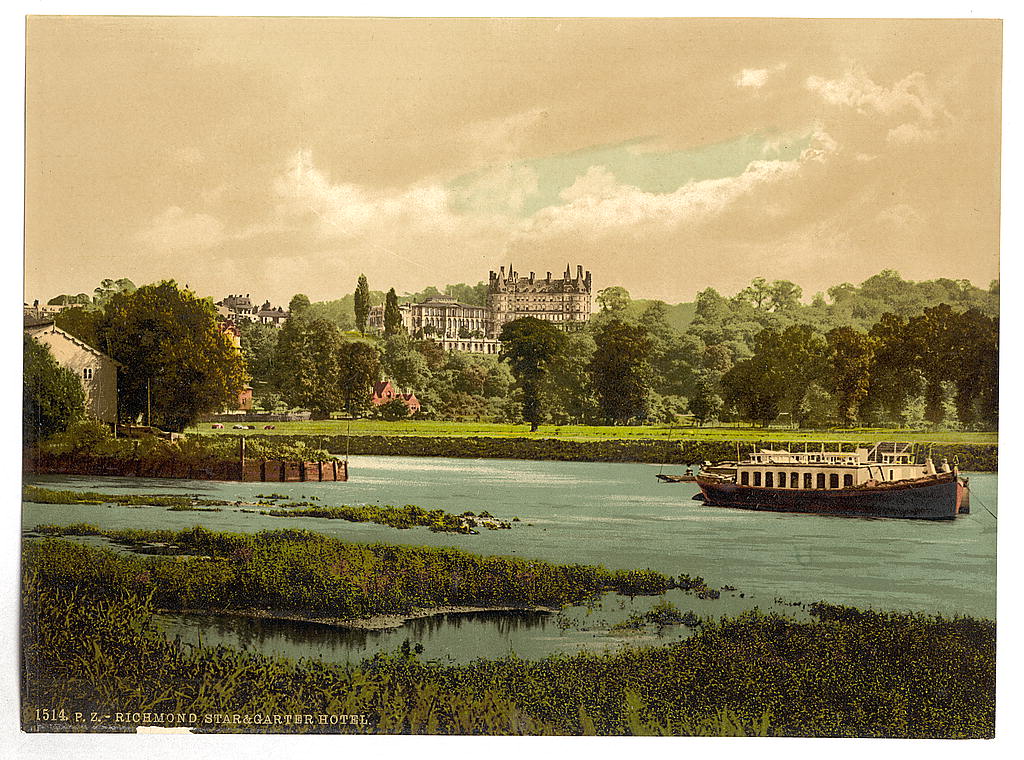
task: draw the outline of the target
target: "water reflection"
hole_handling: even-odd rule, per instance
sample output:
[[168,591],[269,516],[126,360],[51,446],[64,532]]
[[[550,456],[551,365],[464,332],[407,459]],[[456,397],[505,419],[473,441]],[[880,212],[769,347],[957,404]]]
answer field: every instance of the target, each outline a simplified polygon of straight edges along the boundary
[[478,647],[458,646],[459,642],[487,640],[492,643],[493,656],[499,656],[522,644],[534,657],[550,653],[545,647],[527,645],[531,634],[545,632],[552,617],[552,613],[518,610],[463,613],[446,613],[410,620],[398,628],[382,630],[340,627],[310,622],[254,618],[232,615],[162,613],[155,616],[156,625],[169,637],[187,645],[206,646],[223,645],[248,651],[297,659],[318,659],[341,663],[358,662],[378,652],[394,652],[406,641],[423,644],[428,656],[459,662],[467,662],[482,656]]

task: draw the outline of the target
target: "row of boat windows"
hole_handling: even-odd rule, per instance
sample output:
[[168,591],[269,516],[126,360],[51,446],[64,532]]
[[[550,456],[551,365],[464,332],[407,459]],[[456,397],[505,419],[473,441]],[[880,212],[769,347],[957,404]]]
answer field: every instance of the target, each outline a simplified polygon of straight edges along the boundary
[[[772,471],[767,471],[763,473],[759,471],[740,471],[740,485],[747,485],[796,489],[801,488],[801,473],[796,472]],[[840,474],[810,473],[802,473],[802,489],[835,489],[840,488]],[[843,474],[842,479],[842,487],[852,487],[854,483],[853,474]]]

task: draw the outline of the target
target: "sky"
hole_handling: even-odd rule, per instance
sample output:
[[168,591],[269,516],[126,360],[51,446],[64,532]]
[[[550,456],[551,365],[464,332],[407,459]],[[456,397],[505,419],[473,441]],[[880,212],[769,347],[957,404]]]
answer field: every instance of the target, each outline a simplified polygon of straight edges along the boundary
[[842,281],[858,283],[883,269],[895,269],[908,279],[965,278],[984,288],[998,276],[1001,25],[997,21],[681,20],[441,20],[32,17],[27,26],[26,98],[26,298],[44,300],[61,293],[91,292],[102,278],[126,277],[138,284],[171,278],[205,296],[245,293],[283,305],[298,291],[324,301],[350,293],[363,272],[374,290],[417,291],[429,285],[480,281],[500,265],[542,275],[582,265],[593,273],[594,289],[621,284],[637,297],[687,302],[708,285],[730,295],[758,276],[796,281],[808,297]]

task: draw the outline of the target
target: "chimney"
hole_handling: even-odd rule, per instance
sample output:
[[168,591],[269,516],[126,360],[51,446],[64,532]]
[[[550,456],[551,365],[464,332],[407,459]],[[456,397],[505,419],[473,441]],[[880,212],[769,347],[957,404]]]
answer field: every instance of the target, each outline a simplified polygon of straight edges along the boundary
[[535,275],[535,274],[532,270],[529,275],[529,281],[532,285],[534,283]]
[[577,268],[577,280],[582,280],[583,278],[583,269],[582,265],[578,265]]
[[548,270],[546,279],[548,284],[550,284],[551,280],[551,272],[549,271]]
[[500,270],[500,279],[504,280],[505,278],[505,267],[501,265]]

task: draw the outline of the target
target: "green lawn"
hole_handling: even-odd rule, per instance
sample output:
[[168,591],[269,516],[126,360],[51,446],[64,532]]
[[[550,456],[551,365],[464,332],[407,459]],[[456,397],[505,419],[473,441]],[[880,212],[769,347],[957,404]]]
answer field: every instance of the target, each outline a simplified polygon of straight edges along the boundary
[[544,425],[535,433],[531,433],[528,425],[469,422],[464,423],[439,421],[324,420],[301,422],[277,422],[273,430],[264,430],[264,423],[250,423],[257,429],[244,431],[234,430],[231,423],[224,423],[224,429],[212,429],[209,422],[190,428],[185,432],[205,434],[334,435],[439,436],[472,436],[534,438],[557,438],[573,440],[650,439],[826,441],[889,441],[961,443],[997,443],[997,433],[863,428],[858,429],[818,431],[738,426],[707,427],[701,428],[664,425],[636,426],[621,426]]

